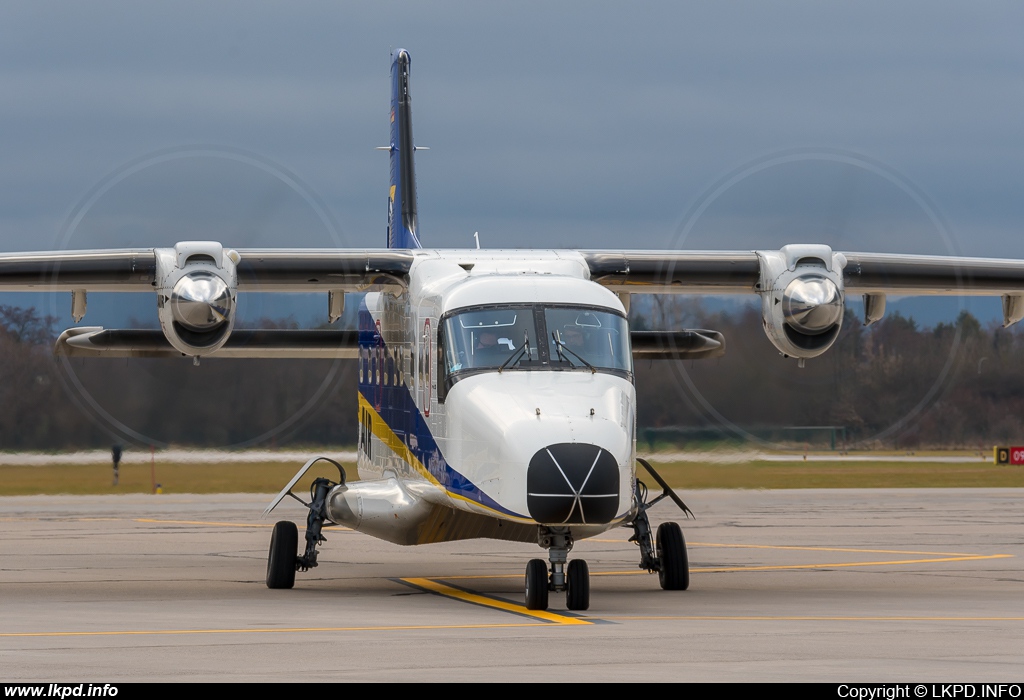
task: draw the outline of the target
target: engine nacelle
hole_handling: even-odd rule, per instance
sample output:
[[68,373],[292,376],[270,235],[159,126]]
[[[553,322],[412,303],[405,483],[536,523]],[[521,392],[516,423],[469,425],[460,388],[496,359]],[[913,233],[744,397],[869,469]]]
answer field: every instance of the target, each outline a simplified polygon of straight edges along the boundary
[[233,329],[237,294],[237,274],[236,267],[239,257],[236,251],[224,249],[221,244],[214,242],[180,242],[173,248],[156,249],[156,281],[159,319],[162,331],[170,344],[184,355],[195,357],[211,354],[224,345]]
[[786,245],[778,251],[756,251],[760,261],[760,275],[759,292],[761,296],[763,323],[767,336],[783,355],[803,359],[815,357],[829,349],[839,335],[844,315],[844,297],[843,271],[847,259],[840,253],[834,253],[827,245]]

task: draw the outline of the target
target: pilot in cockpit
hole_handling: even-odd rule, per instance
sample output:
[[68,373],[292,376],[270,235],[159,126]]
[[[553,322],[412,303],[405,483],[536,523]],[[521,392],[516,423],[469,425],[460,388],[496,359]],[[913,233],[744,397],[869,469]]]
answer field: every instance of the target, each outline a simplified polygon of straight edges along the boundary
[[564,345],[572,351],[578,353],[583,352],[586,341],[582,329],[574,325],[564,327],[561,336],[561,340]]
[[487,329],[483,329],[479,333],[474,350],[477,365],[490,363],[499,358],[503,358],[507,353],[506,349],[500,346],[498,342],[498,335],[496,331]]
[[494,331],[485,329],[480,331],[477,340],[476,350],[488,350],[497,348],[497,333]]

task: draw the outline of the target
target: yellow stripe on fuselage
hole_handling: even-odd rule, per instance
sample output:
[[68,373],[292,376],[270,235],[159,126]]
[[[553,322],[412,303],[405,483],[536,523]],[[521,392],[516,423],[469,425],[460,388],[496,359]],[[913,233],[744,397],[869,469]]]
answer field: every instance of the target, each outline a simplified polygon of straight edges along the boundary
[[449,498],[468,503],[485,510],[505,520],[524,523],[533,523],[533,519],[513,516],[490,507],[475,500],[448,490],[418,459],[407,446],[394,432],[381,416],[367,400],[362,392],[358,392],[359,408],[367,412],[371,420],[371,432],[375,436],[420,475],[430,483],[446,493]]
[[371,432],[390,449],[422,476],[432,484],[445,491],[445,488],[424,466],[411,451],[408,447],[394,432],[386,422],[367,400],[360,391],[358,395],[360,409],[366,411],[371,418]]

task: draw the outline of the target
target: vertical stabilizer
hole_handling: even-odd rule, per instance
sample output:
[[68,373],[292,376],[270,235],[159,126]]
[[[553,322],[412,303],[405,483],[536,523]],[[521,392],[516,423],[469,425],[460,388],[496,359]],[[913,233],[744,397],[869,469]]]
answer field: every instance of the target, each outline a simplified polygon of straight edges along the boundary
[[409,90],[410,56],[405,49],[397,49],[392,56],[391,76],[392,82],[390,163],[391,176],[388,203],[388,247],[404,249],[421,247],[418,234],[416,187],[414,164],[415,145],[413,141]]

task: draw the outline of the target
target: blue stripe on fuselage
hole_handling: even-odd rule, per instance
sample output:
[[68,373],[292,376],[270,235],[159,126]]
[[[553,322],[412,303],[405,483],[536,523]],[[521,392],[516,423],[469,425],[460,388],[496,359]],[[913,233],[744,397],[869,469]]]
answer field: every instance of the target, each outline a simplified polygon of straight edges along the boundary
[[[503,507],[463,475],[449,465],[436,442],[408,387],[403,382],[396,385],[394,368],[388,360],[387,347],[378,332],[374,318],[368,309],[364,298],[359,307],[359,338],[360,354],[367,349],[370,360],[366,371],[360,375],[359,390],[363,397],[378,413],[387,425],[406,446],[423,467],[450,493],[504,514],[518,518],[530,518]],[[386,362],[379,376],[391,369],[389,383],[374,382],[377,363]]]

